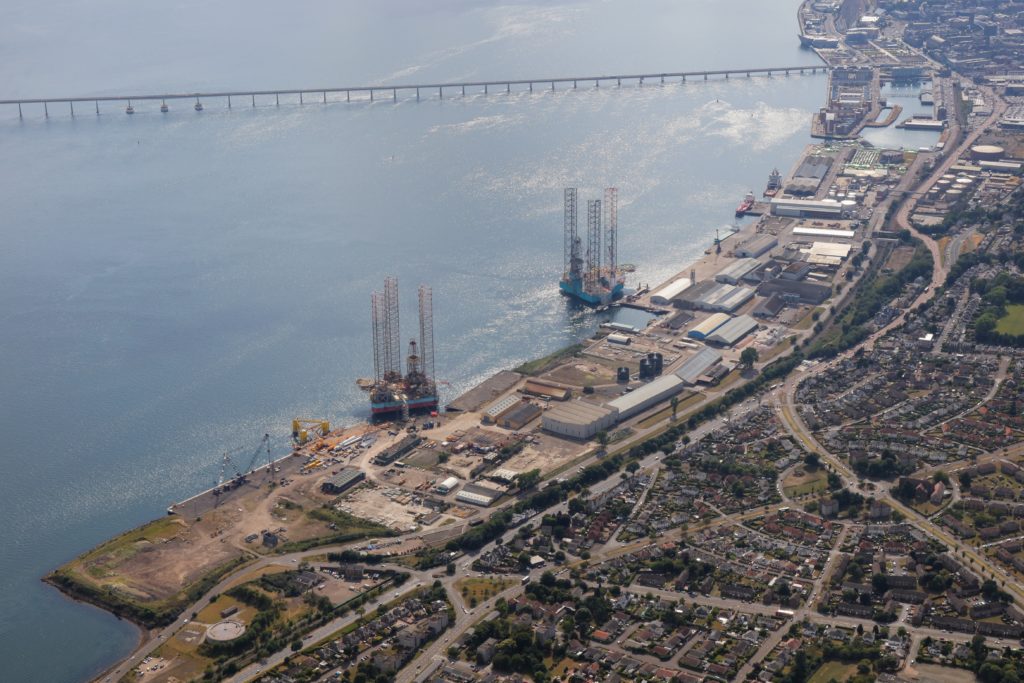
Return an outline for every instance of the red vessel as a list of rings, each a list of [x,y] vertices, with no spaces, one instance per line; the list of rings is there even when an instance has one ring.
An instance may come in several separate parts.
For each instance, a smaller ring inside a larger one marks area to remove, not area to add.
[[[748,193],[742,202],[737,206],[735,214],[738,218],[744,215],[751,209],[752,209],[755,202],[755,197],[752,191]]]

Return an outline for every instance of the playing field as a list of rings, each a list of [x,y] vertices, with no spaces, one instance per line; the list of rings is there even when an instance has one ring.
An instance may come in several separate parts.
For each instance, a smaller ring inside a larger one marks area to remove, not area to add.
[[[996,331],[999,333],[1017,336],[1024,335],[1024,305],[1020,304],[1006,304],[1007,314],[999,319],[996,326]]]

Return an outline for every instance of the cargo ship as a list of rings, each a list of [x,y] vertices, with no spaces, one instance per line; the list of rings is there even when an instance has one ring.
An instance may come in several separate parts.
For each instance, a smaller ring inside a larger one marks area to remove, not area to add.
[[[777,168],[776,168],[770,173],[767,186],[763,193],[763,197],[774,197],[781,188],[782,181],[781,174]]]
[[[751,190],[745,197],[741,203],[737,207],[735,213],[736,217],[743,217],[749,210],[753,208],[755,201],[755,196]]]

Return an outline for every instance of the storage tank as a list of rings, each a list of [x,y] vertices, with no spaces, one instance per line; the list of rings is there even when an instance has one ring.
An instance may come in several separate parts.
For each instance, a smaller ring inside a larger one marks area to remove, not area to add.
[[[986,145],[976,145],[971,148],[971,155],[974,160],[986,160],[993,161],[1001,159],[1005,154],[1004,148],[996,145]]]
[[[630,378],[630,371],[628,367],[619,367],[617,370],[617,382],[628,382]]]
[[[656,376],[661,376],[663,369],[663,356],[660,352],[656,352],[649,355],[653,363],[653,371]]]
[[[650,379],[653,375],[653,369],[650,362],[647,358],[643,358],[640,362],[639,367],[639,375],[640,379]]]

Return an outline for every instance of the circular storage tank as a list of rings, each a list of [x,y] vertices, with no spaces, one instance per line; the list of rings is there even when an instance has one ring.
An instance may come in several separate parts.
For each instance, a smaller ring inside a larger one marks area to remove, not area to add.
[[[650,379],[653,375],[653,369],[650,362],[647,358],[643,358],[640,362],[639,367],[639,375],[640,379]]]
[[[844,199],[839,203],[844,207],[846,207],[851,208],[855,206],[856,206],[856,201],[848,199]]]
[[[663,370],[663,355],[659,352],[652,353],[653,357],[654,371],[656,375],[661,375]]]
[[[953,181],[951,180],[945,179],[941,179],[936,182],[936,185],[944,187],[951,185]]]
[[[622,382],[628,382],[630,378],[630,372],[628,367],[619,367],[617,370],[617,381]]]
[[[1005,149],[996,145],[976,145],[971,148],[971,155],[973,159],[980,160],[1000,160],[1005,154]]]
[[[961,198],[962,194],[962,190],[952,189],[946,193],[946,198],[950,201],[956,201]]]

